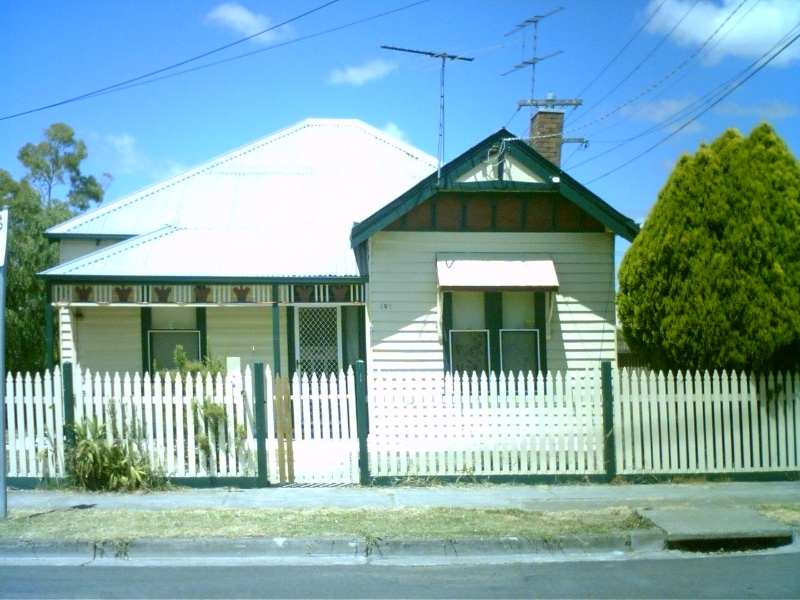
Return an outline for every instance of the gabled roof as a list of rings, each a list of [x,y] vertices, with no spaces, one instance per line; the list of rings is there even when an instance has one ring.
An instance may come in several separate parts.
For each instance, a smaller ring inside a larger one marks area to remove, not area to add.
[[[560,194],[596,219],[611,231],[629,241],[635,237],[640,229],[636,223],[622,214],[515,136],[505,129],[501,129],[464,153],[443,167],[440,174],[434,173],[361,222],[356,224],[351,231],[351,246],[355,247],[417,206],[444,190],[507,190],[536,191],[557,189]],[[504,153],[510,160],[532,175],[525,180],[483,181],[471,181],[471,175],[485,167],[488,156],[496,151]],[[560,180],[558,184],[553,183],[554,176]]]
[[[182,269],[182,273],[218,277],[255,272],[266,278],[277,276],[359,276],[347,239],[353,222],[371,214],[436,169],[436,159],[358,120],[309,119],[126,197],[108,203],[50,229],[47,236],[58,239],[128,237],[133,239],[46,272],[44,276],[166,276],[167,271]]]

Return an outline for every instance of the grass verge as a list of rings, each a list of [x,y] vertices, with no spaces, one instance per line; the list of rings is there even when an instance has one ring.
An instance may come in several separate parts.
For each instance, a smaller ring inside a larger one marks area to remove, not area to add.
[[[620,533],[650,526],[647,522],[626,507],[591,511],[569,511],[555,512],[515,510],[443,508],[401,508],[397,509],[199,509],[152,511],[114,510],[61,510],[44,512],[24,511],[10,511],[7,521],[0,521],[0,538],[94,540],[109,540],[145,538],[224,537],[230,538],[259,536],[274,537],[322,537],[347,536],[393,538],[440,538],[513,536],[526,539],[541,540],[567,535]]]
[[[758,512],[766,516],[774,519],[790,526],[800,527],[800,504],[782,504],[780,505],[763,505],[758,507]]]

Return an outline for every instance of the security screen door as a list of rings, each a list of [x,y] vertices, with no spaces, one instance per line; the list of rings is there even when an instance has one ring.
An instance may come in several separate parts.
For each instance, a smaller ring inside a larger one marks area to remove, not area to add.
[[[295,331],[296,367],[297,372],[327,374],[338,372],[342,367],[342,339],[340,327],[341,319],[341,307],[298,307]]]

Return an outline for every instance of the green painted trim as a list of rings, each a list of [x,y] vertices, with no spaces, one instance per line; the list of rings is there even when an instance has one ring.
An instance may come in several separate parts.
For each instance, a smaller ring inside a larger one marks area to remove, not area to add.
[[[489,372],[500,372],[501,367],[500,336],[500,330],[503,326],[502,317],[502,292],[484,292],[484,326],[489,332]]]
[[[277,301],[272,305],[272,327],[273,349],[273,370],[272,375],[277,376],[281,374],[281,361],[280,338],[280,307],[277,302],[278,297],[279,297],[277,285],[273,285],[272,292],[272,298]]]
[[[142,307],[140,310],[140,323],[141,345],[142,369],[142,373],[149,373],[152,367],[148,364],[149,356],[149,332],[152,327],[152,308],[148,307]]]
[[[255,418],[256,448],[258,480],[258,487],[267,487],[269,484],[267,476],[268,467],[267,463],[266,442],[268,434],[267,429],[265,395],[265,375],[263,362],[255,362],[253,372],[253,397]]]
[[[406,476],[381,476],[372,478],[370,483],[375,486],[382,486],[394,487],[417,480],[421,477],[431,484],[462,484],[466,483],[497,484],[546,485],[583,483],[588,484],[603,484],[608,482],[605,475],[592,474],[592,475],[485,475],[419,476],[414,475]]]
[[[368,278],[360,276],[349,276],[333,277],[329,276],[311,277],[238,277],[234,276],[226,277],[192,277],[170,276],[160,277],[133,275],[119,275],[97,276],[88,277],[80,275],[46,274],[41,273],[36,276],[48,281],[53,285],[71,285],[75,283],[84,283],[90,285],[110,284],[115,283],[135,283],[140,285],[173,284],[197,285],[201,284],[214,285],[236,285],[240,284],[259,285],[354,285],[367,283]]]
[[[200,333],[200,359],[210,358],[209,353],[207,334],[207,309],[204,307],[196,307],[196,326]]]
[[[450,353],[449,335],[452,328],[453,319],[452,292],[442,292],[442,335],[443,351],[445,372],[452,372],[452,363]]]
[[[547,303],[546,292],[535,291],[534,294],[534,328],[538,330],[539,357],[540,361],[539,367],[541,372],[548,373],[547,346]]]
[[[64,426],[64,434],[67,446],[69,446],[74,443],[75,435],[74,427],[75,423],[74,410],[74,404],[75,398],[74,393],[72,364],[68,361],[63,364],[62,379],[62,392],[63,404]]]
[[[205,477],[180,477],[168,478],[167,481],[173,485],[194,488],[215,488],[228,487],[242,489],[250,489],[269,486],[269,482],[264,486],[259,482],[258,477],[243,477],[230,476],[220,477],[209,476]]]
[[[358,360],[355,366],[355,384],[356,388],[355,392],[357,433],[359,444],[358,467],[359,465],[359,481],[361,485],[369,485],[370,481],[369,466],[368,440],[369,428],[368,405],[366,373],[366,368],[364,360]]]
[[[367,340],[366,333],[367,335],[366,318],[366,308],[363,304],[356,307],[358,314],[359,355],[360,360],[367,361]]]
[[[46,239],[51,241],[72,240],[117,240],[122,241],[139,237],[139,235],[123,234],[98,234],[76,233],[56,233],[47,231],[43,234]]]
[[[617,467],[615,440],[613,384],[612,375],[612,365],[610,361],[601,361],[602,397],[603,441],[603,451],[604,469],[610,482],[616,477]]]
[[[46,290],[45,319],[45,347],[46,352],[45,361],[46,369],[52,372],[55,365],[55,351],[54,318],[54,308],[52,304],[52,293],[51,286],[47,285]]]
[[[286,306],[287,348],[287,373],[291,376],[293,376],[296,370],[296,352],[295,329],[296,307],[292,306]]]

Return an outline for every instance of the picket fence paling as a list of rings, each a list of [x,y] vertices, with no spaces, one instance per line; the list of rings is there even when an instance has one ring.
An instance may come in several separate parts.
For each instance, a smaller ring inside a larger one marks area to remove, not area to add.
[[[688,373],[644,374],[624,369],[614,381],[618,383],[615,426],[619,473],[724,473],[792,470],[800,467],[798,452],[798,436],[800,432],[800,377],[796,375],[762,375],[757,378],[738,373]]]
[[[599,369],[585,377],[556,374],[500,375],[492,374],[434,377],[424,374],[406,378],[379,374],[373,375],[370,394],[370,444],[371,475],[431,475],[590,474],[602,470],[602,417],[598,427],[600,378]]]

